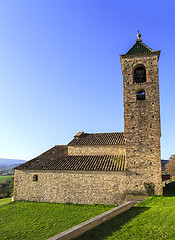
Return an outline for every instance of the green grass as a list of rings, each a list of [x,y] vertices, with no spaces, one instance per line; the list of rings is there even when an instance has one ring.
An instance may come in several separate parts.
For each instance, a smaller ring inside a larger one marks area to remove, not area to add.
[[[79,237],[75,240],[85,240],[89,239],[94,240],[115,240],[113,239],[122,240],[136,240],[143,239],[141,240],[168,239],[175,239],[175,182],[171,182],[166,188],[164,192],[164,196],[153,196],[138,204],[133,207],[129,210],[122,214],[117,216],[112,219],[93,229]]]
[[[81,205],[65,204],[47,203],[25,202],[13,202],[7,205],[0,206],[0,240],[8,239],[8,240],[12,239],[17,240],[23,239],[27,240],[28,239],[32,240],[36,239],[41,240],[47,239],[80,223],[98,215],[114,207],[113,206],[93,205]]]
[[[0,205],[6,204],[11,202],[11,198],[2,198],[4,199],[0,199]]]
[[[112,208],[112,206],[92,205],[86,205],[61,204],[47,203],[23,202],[13,202],[6,205],[0,206],[0,240],[9,239],[7,240],[18,239],[40,239],[38,240],[46,239],[59,233],[97,215]],[[164,196],[153,196],[136,205],[126,212],[119,215],[97,227],[84,234],[75,240],[110,240],[114,239],[125,240],[140,240],[168,239],[172,240],[175,239],[175,182],[168,184],[164,192]]]
[[[12,180],[10,179],[14,177],[14,175],[8,175],[6,176],[0,176],[0,183],[1,183],[7,180]]]

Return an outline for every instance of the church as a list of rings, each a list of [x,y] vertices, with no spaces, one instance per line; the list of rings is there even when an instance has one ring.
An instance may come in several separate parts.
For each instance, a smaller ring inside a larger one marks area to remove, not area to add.
[[[162,194],[161,160],[160,151],[160,139],[161,135],[160,118],[159,89],[159,80],[158,63],[160,51],[155,51],[143,43],[141,38],[141,34],[138,33],[136,42],[130,50],[126,54],[120,55],[122,69],[123,79],[124,119],[124,132],[100,133],[90,133],[78,132],[71,141],[66,145],[57,145],[33,159],[15,168],[14,187],[14,200],[82,204],[95,204],[118,205],[124,202],[127,196],[142,196],[147,194],[147,187],[151,186],[154,194],[158,195]]]

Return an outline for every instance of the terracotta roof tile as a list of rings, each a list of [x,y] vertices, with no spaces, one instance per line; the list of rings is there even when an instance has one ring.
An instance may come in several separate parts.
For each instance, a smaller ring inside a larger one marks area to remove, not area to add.
[[[64,155],[60,154],[60,150],[64,148],[65,151],[65,146],[55,146],[55,147],[51,149],[37,157],[19,166],[15,167],[16,170],[67,170],[80,171],[78,170],[87,171],[124,171],[125,169],[125,156],[107,156],[109,155],[101,156],[72,156]]]
[[[68,155],[68,146],[66,145],[57,145],[52,148],[43,153],[36,158],[40,158],[44,157],[52,160],[53,159],[57,156]]]
[[[69,146],[78,145],[114,145],[125,144],[124,132],[104,133],[91,133],[93,134],[85,133],[81,132],[81,133],[79,136],[75,135],[74,139],[68,144]]]

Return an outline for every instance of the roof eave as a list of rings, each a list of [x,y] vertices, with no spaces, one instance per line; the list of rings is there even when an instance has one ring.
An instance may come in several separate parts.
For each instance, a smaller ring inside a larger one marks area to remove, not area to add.
[[[157,51],[142,53],[139,53],[127,54],[128,53],[120,55],[120,58],[129,58],[141,56],[158,55],[156,56],[158,56],[158,60],[160,55],[161,50],[157,50]]]
[[[90,147],[94,146],[98,146],[96,147],[101,146],[112,146],[125,145],[125,141],[124,143],[109,144],[73,144],[69,143],[68,146],[79,147],[90,146]]]

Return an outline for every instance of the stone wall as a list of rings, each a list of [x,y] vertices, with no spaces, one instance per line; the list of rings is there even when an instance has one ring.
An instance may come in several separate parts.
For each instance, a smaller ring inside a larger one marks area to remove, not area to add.
[[[90,145],[92,146],[88,145],[90,146],[68,146],[68,155],[126,155],[126,149],[125,145],[98,145]]]
[[[48,202],[65,203],[84,204],[99,204],[114,205],[118,205],[124,202],[126,195],[141,195],[145,194],[145,189],[143,185],[145,178],[141,182],[139,176],[130,176],[125,172],[113,172],[101,171],[97,172],[79,171],[75,172],[71,171],[48,171],[16,170],[15,173],[15,177],[14,200],[23,200],[27,201]],[[34,173],[38,175],[38,181],[33,181],[33,177]]]
[[[160,147],[160,139],[161,135],[160,122],[159,88],[158,62],[159,56],[159,51],[156,52],[137,55],[127,55],[121,56],[121,60],[123,77],[124,101],[124,131],[126,143],[126,168],[131,171],[131,174],[136,174],[140,176],[140,181],[143,181],[143,178],[145,178],[145,182],[152,182],[156,185],[155,188],[155,194],[162,194],[161,166]],[[133,80],[134,78],[134,70],[139,66],[144,66],[146,70],[146,82],[135,83]],[[136,93],[141,90],[145,90],[145,100],[136,100]]]

